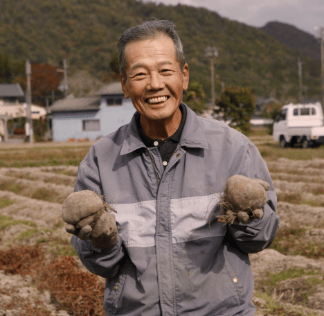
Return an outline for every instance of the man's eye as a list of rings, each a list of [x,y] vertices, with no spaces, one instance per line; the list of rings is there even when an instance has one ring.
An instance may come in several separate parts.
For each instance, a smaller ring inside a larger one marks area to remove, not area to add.
[[[139,73],[134,76],[144,76],[146,74],[143,73]]]
[[[164,69],[163,68],[162,73],[171,73],[171,70],[169,69]]]

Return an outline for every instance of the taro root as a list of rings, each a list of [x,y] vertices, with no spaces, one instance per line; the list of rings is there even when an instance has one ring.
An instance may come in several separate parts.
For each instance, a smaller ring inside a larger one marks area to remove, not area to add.
[[[117,228],[114,215],[106,211],[106,208],[113,211],[115,210],[100,198],[95,192],[88,190],[71,193],[64,201],[62,209],[62,218],[67,223],[66,230],[68,233],[77,235],[80,239],[85,240],[89,239],[97,248],[107,248],[116,244],[118,240]]]
[[[242,175],[234,175],[227,180],[225,188],[223,200],[220,203],[222,211],[222,215],[218,216],[218,221],[231,224],[239,224],[237,223],[248,224],[251,220],[262,218],[263,214],[262,208],[266,203],[267,199],[267,195],[266,191],[269,190],[269,184],[261,179],[251,179]]]

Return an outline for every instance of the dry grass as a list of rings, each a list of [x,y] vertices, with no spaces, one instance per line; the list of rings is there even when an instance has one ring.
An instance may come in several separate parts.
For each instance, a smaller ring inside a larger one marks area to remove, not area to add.
[[[70,186],[74,186],[75,182],[75,178],[62,177],[53,175],[54,176],[48,175],[45,176],[36,172],[31,175],[31,172],[27,172],[17,171],[10,170],[5,173],[6,176],[13,177],[19,179],[25,179],[33,181],[38,181],[36,180],[42,181],[46,183],[52,183],[62,185]]]
[[[324,251],[324,244],[321,242],[313,240],[311,241],[306,238],[306,228],[301,227],[299,223],[295,222],[290,224],[290,226],[279,227],[277,234],[270,248],[274,249],[285,255],[301,255],[306,257],[315,259],[323,257]]]
[[[316,158],[322,159],[324,156],[324,146],[316,148],[309,148],[305,149],[301,148],[282,148],[278,145],[280,144],[270,143],[262,144],[260,145],[256,144],[257,148],[259,149],[260,153],[264,159],[272,161],[281,158],[286,158],[292,160],[308,160]]]
[[[5,198],[0,198],[0,208],[4,208],[13,204],[15,202],[10,199],[3,197]]]
[[[21,224],[31,226],[36,227],[36,226],[35,222],[23,220],[16,220],[13,218],[9,216],[7,216],[0,214],[0,229],[4,229],[8,227],[17,225]]]
[[[274,173],[271,171],[270,170],[272,180],[279,180],[293,182],[315,183],[323,184],[324,186],[324,177],[316,176],[318,177],[314,176],[302,175],[297,172],[295,173],[291,172],[291,174],[289,171],[284,173]]]
[[[100,282],[96,276],[88,272],[83,272],[78,269],[77,263],[73,258],[61,256],[48,263],[45,259],[42,250],[39,246],[34,246],[26,247],[20,246],[4,251],[0,251],[0,269],[5,271],[6,274],[19,274],[22,276],[31,275],[35,284],[39,290],[46,290],[50,291],[52,299],[60,309],[66,310],[70,315],[81,316],[88,316],[93,315],[104,316],[104,311],[102,306],[104,291],[104,283]],[[32,310],[24,315],[34,315]],[[85,290],[86,289],[91,289],[91,291]]]
[[[17,194],[31,198],[46,201],[58,203],[63,203],[65,199],[69,194],[69,192],[64,193],[64,194],[52,188],[42,187],[33,186],[21,183],[18,180],[0,179],[0,190],[10,191]]]
[[[309,200],[303,200],[300,192],[285,192],[287,191],[280,193],[277,195],[278,199],[278,201],[289,202],[287,203],[298,204],[304,204],[316,207],[324,207],[324,202],[320,202]],[[321,189],[317,190],[318,189],[314,189],[313,192],[317,192],[321,192]]]
[[[72,165],[77,166],[83,159],[87,153],[90,146],[67,147],[65,146],[59,147],[38,147],[21,149],[17,148],[12,148],[0,149],[0,167],[19,167],[17,168],[26,167],[48,166],[65,165]],[[21,159],[22,156],[25,159]]]
[[[278,273],[267,273],[265,277],[257,282],[256,286],[257,290],[262,292],[269,297],[273,297],[277,302],[279,301],[312,308],[309,303],[308,298],[317,291],[316,286],[324,286],[323,275],[320,271],[308,269],[302,269],[294,267],[289,268],[285,269]]]

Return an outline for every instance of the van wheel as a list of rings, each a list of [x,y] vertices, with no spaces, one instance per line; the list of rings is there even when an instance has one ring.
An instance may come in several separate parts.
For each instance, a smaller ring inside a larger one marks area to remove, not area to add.
[[[303,138],[302,143],[302,148],[308,148],[309,147],[309,143],[307,139],[308,138]]]
[[[280,146],[281,148],[285,148],[289,145],[288,144],[285,140],[284,136],[281,136],[280,139]]]

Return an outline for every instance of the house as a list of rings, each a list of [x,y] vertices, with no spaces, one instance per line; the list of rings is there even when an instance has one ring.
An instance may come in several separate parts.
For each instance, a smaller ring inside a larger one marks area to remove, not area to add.
[[[4,139],[6,142],[8,134],[14,134],[14,130],[20,127],[18,123],[9,124],[12,126],[8,128],[8,121],[13,119],[22,117],[26,117],[27,113],[27,107],[26,103],[22,103],[25,99],[24,93],[19,84],[0,84],[0,135],[4,136]],[[31,115],[32,119],[39,119],[46,116],[46,111],[42,106],[31,105]]]
[[[81,98],[66,98],[55,102],[50,108],[52,115],[52,125],[53,141],[66,141],[70,139],[76,139],[74,140],[85,139],[94,140],[113,132],[121,126],[130,122],[133,115],[136,111],[130,99],[125,99],[120,82],[115,82],[104,86],[97,92],[93,96]]]
[[[7,126],[7,121],[15,118],[26,117],[27,113],[27,107],[26,103],[20,104],[14,104],[6,103],[2,100],[0,100],[0,135],[5,135],[6,132],[10,135],[10,134],[14,134],[14,129],[20,127],[18,123],[14,123],[13,126],[6,131]],[[46,116],[46,111],[43,107],[31,104],[31,116],[33,120],[34,120],[47,117]]]
[[[0,99],[4,101],[4,103],[9,104],[17,104],[21,102],[24,102],[25,98],[25,96],[20,84],[0,84]]]

